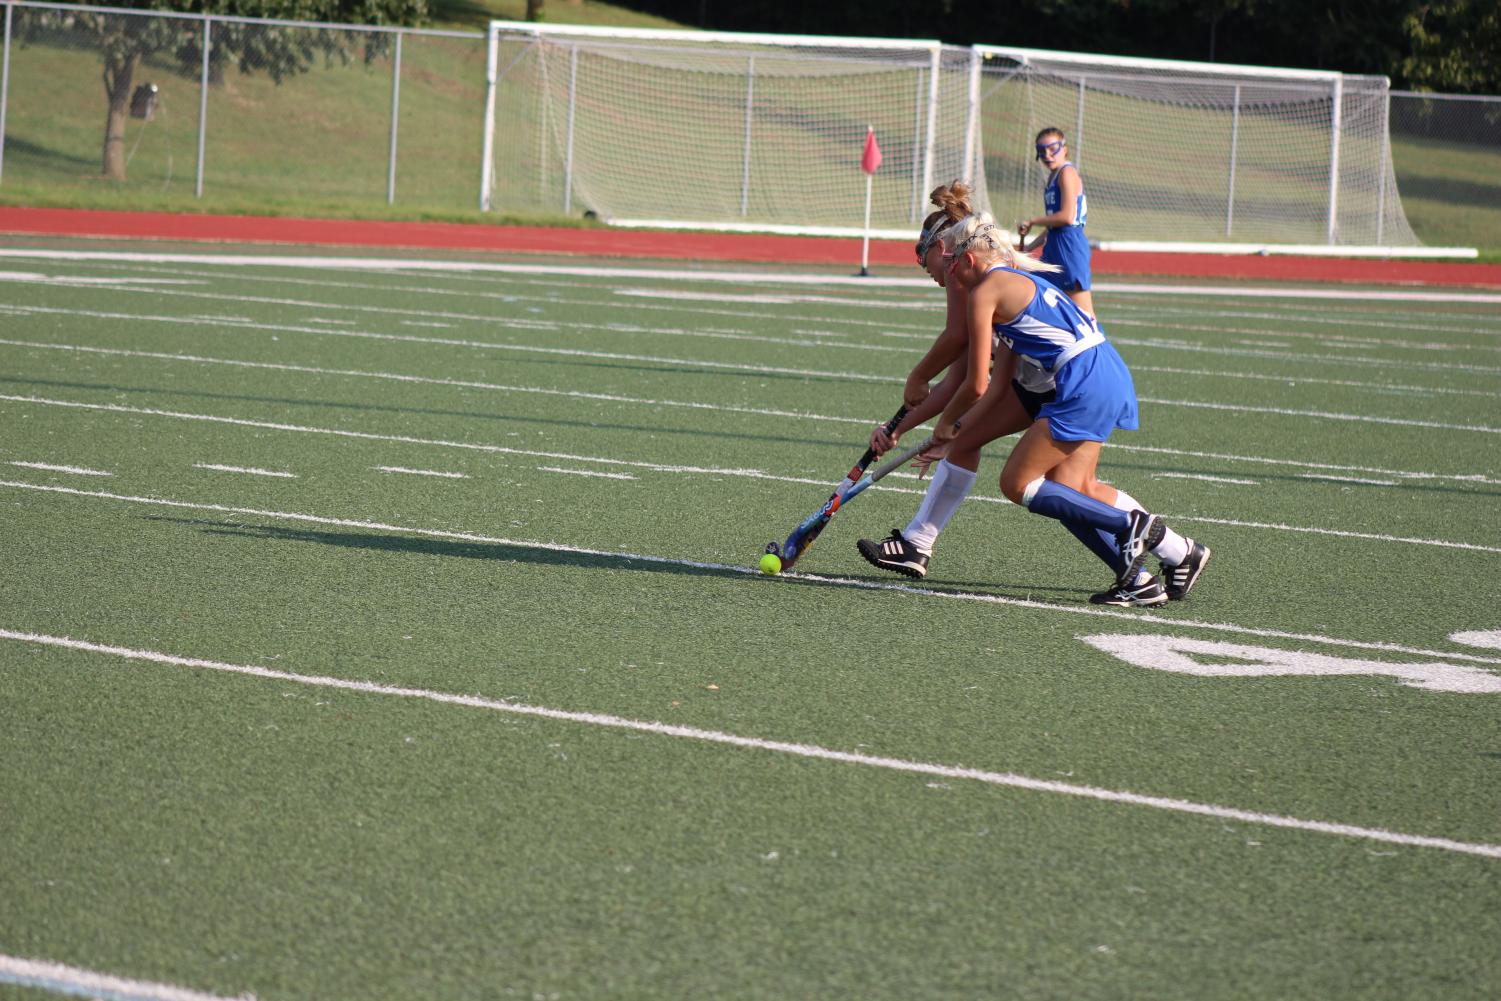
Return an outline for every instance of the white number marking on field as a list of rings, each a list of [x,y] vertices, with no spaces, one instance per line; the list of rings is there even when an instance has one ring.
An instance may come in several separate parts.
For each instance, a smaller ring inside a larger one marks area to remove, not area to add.
[[[1398,663],[1358,659],[1167,635],[1118,634],[1079,635],[1078,639],[1138,667],[1206,677],[1227,677],[1389,675],[1406,685],[1431,691],[1461,693],[1501,693],[1501,674],[1463,665],[1438,662]]]

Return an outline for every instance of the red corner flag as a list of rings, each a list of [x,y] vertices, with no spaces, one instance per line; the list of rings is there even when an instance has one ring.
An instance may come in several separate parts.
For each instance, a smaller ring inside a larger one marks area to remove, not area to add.
[[[864,172],[873,175],[879,167],[882,161],[882,154],[874,134],[873,127],[868,126],[868,130],[861,161],[861,167]]]

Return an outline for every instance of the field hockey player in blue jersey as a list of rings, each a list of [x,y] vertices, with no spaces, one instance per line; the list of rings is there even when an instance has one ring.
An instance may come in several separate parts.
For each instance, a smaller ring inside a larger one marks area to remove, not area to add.
[[[877,543],[861,540],[860,553],[875,566],[912,576],[924,576],[935,541],[975,482],[981,447],[1007,431],[1009,417],[999,403],[1008,393],[1004,378],[989,379],[993,353],[997,373],[1035,367],[1052,376],[1055,388],[1008,457],[999,481],[1005,497],[1035,513],[1058,520],[1117,574],[1114,586],[1089,598],[1095,604],[1151,606],[1186,597],[1210,559],[1210,549],[1170,530],[1159,517],[1139,508],[1127,512],[1081,492],[1094,480],[1102,445],[1116,429],[1137,429],[1137,403],[1131,374],[1094,319],[1037,274],[1053,267],[1015,252],[989,215],[982,212],[948,228],[943,235],[946,280],[969,290],[968,373],[938,419],[928,460],[943,456],[916,517],[907,529]],[[1165,581],[1143,567],[1149,553],[1159,557]]]
[[[910,411],[889,435],[880,423],[871,432],[870,447],[879,455],[893,448],[904,432],[918,426],[942,411],[966,376],[969,314],[969,292],[962,284],[947,281],[941,239],[945,231],[971,215],[970,188],[957,179],[932,191],[930,200],[938,209],[925,219],[915,248],[917,263],[946,293],[945,327],[907,377],[903,400]],[[1033,423],[1041,406],[1052,399],[1054,391],[1052,376],[1038,368],[1026,367],[1018,371],[992,375],[1011,389],[995,405],[995,437],[1000,438],[1023,430]],[[1128,512],[1141,506],[1129,494],[1091,477],[1083,489],[1090,496]],[[930,380],[948,369],[939,385],[930,388]]]
[[[1044,189],[1044,215],[1019,222],[1016,230],[1023,239],[1034,229],[1044,228],[1041,260],[1056,266],[1059,270],[1045,277],[1064,290],[1076,305],[1086,312],[1093,314],[1090,262],[1091,252],[1085,233],[1087,202],[1080,172],[1068,159],[1069,151],[1064,133],[1056,128],[1047,128],[1039,132],[1035,141],[1036,157],[1050,173]]]

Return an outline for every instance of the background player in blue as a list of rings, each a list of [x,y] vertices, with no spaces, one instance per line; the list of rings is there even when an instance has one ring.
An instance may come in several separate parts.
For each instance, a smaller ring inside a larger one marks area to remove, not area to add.
[[[932,455],[944,454],[916,518],[907,530],[882,541],[873,563],[895,571],[919,562],[924,573],[933,544],[975,482],[981,448],[1003,431],[1000,401],[1006,394],[1004,379],[989,380],[993,333],[1000,335],[995,367],[1003,372],[1013,364],[1039,367],[1054,376],[1056,397],[1044,404],[1007,459],[999,480],[1003,494],[1016,504],[1060,522],[1117,573],[1115,586],[1090,598],[1096,604],[1155,605],[1188,595],[1210,557],[1209,549],[1168,529],[1160,518],[1143,510],[1123,511],[1081,492],[1094,477],[1102,445],[1114,430],[1137,428],[1137,401],[1129,371],[1092,316],[1083,312],[1055,287],[1030,272],[1052,269],[1015,253],[989,215],[980,212],[949,228],[943,235],[948,280],[969,289],[969,360],[966,377],[936,423]],[[1166,584],[1142,567],[1148,552],[1161,558]]]
[[[1017,232],[1023,238],[1035,228],[1044,227],[1042,260],[1057,266],[1061,270],[1046,277],[1065,291],[1077,306],[1089,313],[1094,314],[1091,291],[1090,249],[1085,233],[1087,202],[1079,170],[1068,160],[1069,151],[1064,134],[1058,128],[1047,128],[1038,133],[1035,141],[1036,157],[1050,173],[1044,191],[1044,215],[1019,222]]]

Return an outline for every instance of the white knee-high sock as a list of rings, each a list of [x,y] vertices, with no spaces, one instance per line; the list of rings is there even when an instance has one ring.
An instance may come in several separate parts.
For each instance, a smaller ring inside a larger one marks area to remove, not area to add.
[[[939,535],[962,502],[977,478],[977,473],[953,465],[945,459],[938,464],[931,484],[916,514],[902,534],[923,553],[930,553]]]
[[[1116,488],[1117,495],[1113,505],[1116,508],[1128,512],[1134,510],[1145,510],[1142,504],[1121,488]]]

